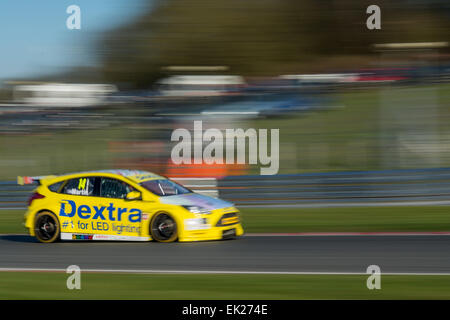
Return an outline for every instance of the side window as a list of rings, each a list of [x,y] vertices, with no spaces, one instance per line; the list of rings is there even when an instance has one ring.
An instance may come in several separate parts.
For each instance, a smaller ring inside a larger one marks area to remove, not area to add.
[[[93,177],[83,177],[79,178],[73,179],[68,180],[61,192],[65,194],[76,195],[93,196],[94,194],[95,178]]]
[[[133,189],[133,188],[126,183],[119,180],[114,179],[110,178],[101,178],[100,195],[101,197],[114,198],[125,199],[127,194],[135,189]]]

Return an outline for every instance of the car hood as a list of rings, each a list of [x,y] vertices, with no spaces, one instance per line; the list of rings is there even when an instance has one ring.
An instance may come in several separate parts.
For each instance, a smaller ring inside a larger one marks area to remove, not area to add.
[[[189,205],[196,206],[200,206],[209,210],[219,209],[223,208],[232,207],[233,205],[232,203],[216,198],[211,197],[195,193],[185,193],[187,194],[176,195],[170,196],[160,197],[160,202],[166,204],[180,205],[185,206]]]

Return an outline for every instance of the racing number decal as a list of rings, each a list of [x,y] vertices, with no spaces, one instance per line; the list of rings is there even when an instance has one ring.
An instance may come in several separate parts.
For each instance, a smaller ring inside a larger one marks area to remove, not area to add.
[[[84,190],[86,188],[87,178],[81,178],[79,179],[78,190]]]

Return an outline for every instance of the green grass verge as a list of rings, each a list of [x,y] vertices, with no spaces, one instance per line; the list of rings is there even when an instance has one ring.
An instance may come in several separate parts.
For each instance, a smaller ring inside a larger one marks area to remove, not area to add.
[[[25,233],[26,231],[23,225],[24,220],[24,216],[25,210],[0,210],[0,234],[11,233]]]
[[[341,208],[243,208],[243,221],[246,232],[360,232],[415,231],[450,231],[450,208],[446,206],[421,206],[408,207],[363,207]]]
[[[376,232],[399,231],[450,231],[450,208],[446,206],[423,206],[421,207],[363,207],[341,208],[242,208],[243,223],[246,232]],[[23,219],[23,210],[0,210],[0,233],[24,233],[25,231],[22,225]]]
[[[381,277],[381,290],[368,290],[366,286],[367,276],[363,275],[162,275],[112,274],[81,274],[81,290],[68,290],[66,286],[68,275],[64,273],[42,273],[24,272],[20,273],[0,272],[0,299],[161,299],[165,300],[176,299],[328,299],[450,299],[450,276],[397,276],[387,275]]]

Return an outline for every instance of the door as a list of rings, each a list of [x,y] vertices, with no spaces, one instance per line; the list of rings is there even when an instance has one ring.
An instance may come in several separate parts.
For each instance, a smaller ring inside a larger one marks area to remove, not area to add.
[[[92,235],[93,231],[91,227],[90,220],[95,212],[94,212],[93,204],[95,204],[96,195],[98,194],[98,186],[99,180],[95,177],[79,177],[65,181],[58,197],[59,198],[60,206],[58,214],[61,226],[61,238],[69,240],[89,240],[93,239]]]
[[[106,177],[101,177],[100,179],[98,204],[101,205],[102,214],[98,215],[97,219],[92,218],[92,228],[96,230],[100,234],[108,234],[110,237],[96,237],[98,240],[102,238],[116,240],[145,240],[140,238],[142,234],[141,226],[141,222],[143,218],[144,203],[140,200],[127,200],[126,197],[129,192],[136,191],[132,186],[122,180]]]

